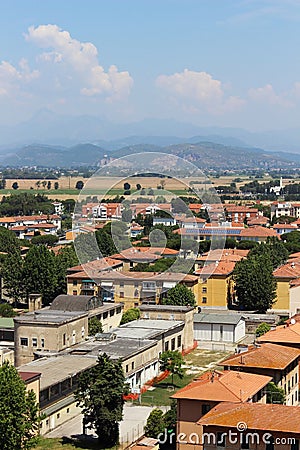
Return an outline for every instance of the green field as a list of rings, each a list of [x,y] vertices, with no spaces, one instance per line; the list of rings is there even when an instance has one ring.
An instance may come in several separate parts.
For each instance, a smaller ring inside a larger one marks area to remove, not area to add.
[[[80,441],[73,441],[67,438],[45,438],[41,437],[39,440],[39,444],[33,449],[38,450],[72,450],[76,449],[89,450],[98,450],[101,448],[98,442]],[[118,450],[117,445],[112,449]]]

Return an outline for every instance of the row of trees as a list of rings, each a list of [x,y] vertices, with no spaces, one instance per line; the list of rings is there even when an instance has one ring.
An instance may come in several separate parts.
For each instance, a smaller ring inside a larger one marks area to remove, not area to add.
[[[44,304],[49,304],[57,295],[66,293],[66,272],[68,268],[78,264],[78,260],[75,251],[73,247],[66,247],[60,250],[57,256],[43,245],[31,246],[24,260],[21,256],[20,249],[17,247],[9,249],[10,253],[4,257],[1,267],[1,272],[3,280],[3,286],[7,291],[8,295],[16,302],[22,302],[27,299],[30,293],[39,293],[42,295]]]

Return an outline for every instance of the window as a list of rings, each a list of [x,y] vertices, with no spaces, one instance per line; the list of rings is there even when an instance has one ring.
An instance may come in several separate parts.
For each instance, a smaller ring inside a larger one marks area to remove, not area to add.
[[[226,445],[226,433],[220,432],[218,432],[217,435],[217,447],[224,447],[225,449]]]
[[[67,408],[66,413],[69,414],[70,410],[71,409]]]
[[[168,351],[169,349],[169,342],[166,342],[165,345],[165,351]]]
[[[124,292],[120,292],[120,298],[124,298]]]
[[[60,417],[60,413],[57,413],[57,419],[61,418]]]
[[[77,295],[77,290],[73,290],[73,295]]]
[[[45,346],[45,339],[43,338],[41,338],[41,347],[44,348]]]
[[[66,343],[66,335],[64,332],[63,337],[63,344],[65,347]]]
[[[108,312],[104,312],[103,315],[103,319],[107,319],[108,317]]]
[[[33,347],[37,347],[37,338],[32,338],[32,345]]]
[[[172,338],[171,343],[171,350],[174,351],[175,349],[175,338]]]
[[[181,336],[180,334],[177,338],[177,346],[178,348],[181,347],[182,339],[181,340]]]
[[[77,280],[73,280],[73,286],[77,286]]]
[[[134,287],[137,288],[138,288],[139,285],[138,282],[134,282]]]
[[[202,293],[207,293],[207,287],[202,287]]]
[[[296,372],[295,377],[295,384],[299,383],[298,382],[298,375]]]
[[[293,443],[291,445],[291,450],[299,450],[299,440],[295,439]]]
[[[110,309],[110,317],[114,316],[115,312],[113,308],[111,311]]]
[[[85,334],[85,329],[83,326],[81,332],[82,338],[84,338]]]
[[[126,373],[128,373],[129,367],[130,366],[126,365]]]
[[[124,287],[124,281],[120,281],[120,287]]]
[[[20,345],[23,346],[28,346],[28,338],[20,338]]]
[[[207,297],[202,297],[202,302],[203,304],[207,303]]]
[[[204,415],[208,413],[210,411],[211,407],[209,404],[203,404],[202,407],[202,415]]]
[[[132,370],[134,370],[134,362],[132,362],[131,367]]]

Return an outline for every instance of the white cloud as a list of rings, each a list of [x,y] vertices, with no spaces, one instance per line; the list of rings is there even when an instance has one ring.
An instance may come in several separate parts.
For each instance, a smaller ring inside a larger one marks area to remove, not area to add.
[[[21,87],[25,87],[33,80],[39,77],[39,71],[35,70],[31,71],[28,64],[27,60],[21,59],[19,63],[18,68],[14,67],[13,65],[6,61],[2,61],[0,65],[0,95],[6,95],[15,94]]]
[[[248,94],[249,99],[256,102],[263,103],[270,105],[277,105],[283,107],[289,107],[294,106],[292,102],[289,98],[289,93],[276,94],[272,85],[270,84],[265,85],[265,86],[257,88],[253,88],[249,89]]]
[[[110,66],[107,73],[99,63],[98,56],[98,51],[95,45],[89,42],[81,42],[71,37],[70,32],[61,30],[57,25],[41,25],[37,27],[30,27],[25,37],[28,42],[32,42],[40,48],[49,50],[39,55],[38,59],[44,63],[53,64],[57,67],[57,74],[61,69],[66,77],[78,84],[78,92],[87,96],[104,95],[108,100],[116,99],[120,99],[128,96],[133,84],[133,80],[128,71],[119,71],[115,65]]]
[[[185,69],[180,73],[175,73],[171,75],[160,75],[156,80],[156,85],[160,88],[164,89],[170,96],[172,100],[176,100],[182,103],[182,108],[186,111],[197,113],[204,108],[210,113],[215,114],[220,114],[240,108],[244,102],[241,98],[233,96],[227,97],[221,81],[213,78],[209,73],[192,71]]]

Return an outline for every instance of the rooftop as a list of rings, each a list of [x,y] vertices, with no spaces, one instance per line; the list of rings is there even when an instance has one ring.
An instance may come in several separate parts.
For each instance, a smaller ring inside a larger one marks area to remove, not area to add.
[[[207,372],[197,379],[193,381],[188,385],[176,392],[172,397],[176,399],[205,400],[210,401],[225,402],[229,401],[234,403],[241,402],[246,402],[269,383],[272,379],[271,377],[244,372],[230,371],[216,372]]]
[[[282,370],[286,368],[291,363],[300,356],[300,351],[297,349],[270,343],[266,343],[257,347],[253,346],[247,351],[236,355],[230,356],[224,360],[220,364],[227,367],[241,367],[262,368]]]
[[[276,404],[244,403],[237,405],[230,403],[223,403],[218,405],[211,410],[203,417],[198,422],[200,425],[236,428],[238,423],[243,423],[247,424],[247,429],[254,430],[269,431],[273,432],[278,431],[283,433],[298,434],[300,433],[300,408],[296,406],[289,406]]]
[[[242,320],[244,320],[243,316],[239,314],[223,314],[215,313],[217,314],[211,313],[196,313],[194,316],[194,323],[225,324],[236,325]]]
[[[219,276],[228,275],[232,273],[235,267],[236,263],[237,262],[231,261],[227,261],[221,260],[221,261],[214,263],[208,264],[194,272],[197,275],[203,276],[204,275],[210,275]]]
[[[0,328],[10,328],[14,329],[14,319],[12,318],[0,317]]]
[[[296,344],[300,345],[300,323],[296,322],[295,324],[278,326],[273,330],[269,331],[257,339],[257,341],[262,343],[267,342],[279,344],[281,343],[288,344]]]
[[[79,311],[60,311],[52,310],[48,308],[44,308],[39,310],[21,315],[14,318],[15,323],[38,324],[62,324],[67,323],[80,318],[87,317],[87,312]]]
[[[137,307],[142,311],[154,311],[158,312],[162,311],[171,312],[181,312],[185,313],[194,310],[194,308],[190,306],[184,306],[166,305],[162,305],[158,304],[160,305],[141,305]]]

